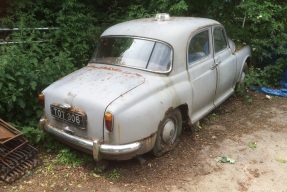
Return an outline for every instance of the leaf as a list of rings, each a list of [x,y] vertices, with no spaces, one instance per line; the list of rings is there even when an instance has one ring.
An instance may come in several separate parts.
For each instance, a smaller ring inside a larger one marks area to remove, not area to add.
[[[276,161],[280,163],[286,163],[286,160],[280,159],[279,158],[275,158]]]
[[[6,74],[5,76],[6,78],[11,80],[16,81],[14,78],[14,76],[13,78],[10,74]]]
[[[19,81],[20,85],[24,85],[25,83],[23,78],[20,78]]]
[[[37,82],[33,81],[30,83],[30,85],[33,91],[34,89],[35,91],[37,84]]]
[[[25,104],[24,99],[23,101],[22,99],[18,101],[19,106],[23,109],[26,107],[26,102]]]
[[[220,157],[216,157],[218,158],[214,159],[218,162],[223,163],[227,163],[234,164],[235,162],[235,160],[231,158],[224,156]]]
[[[16,96],[14,95],[12,95],[12,101],[15,102],[16,100]]]
[[[249,142],[248,144],[249,148],[253,149],[257,148],[257,143],[255,142]]]

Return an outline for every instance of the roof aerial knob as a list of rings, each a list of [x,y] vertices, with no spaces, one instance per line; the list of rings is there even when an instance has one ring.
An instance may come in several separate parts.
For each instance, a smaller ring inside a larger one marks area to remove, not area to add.
[[[170,15],[167,13],[160,13],[156,14],[156,17],[157,21],[166,21],[170,20]]]

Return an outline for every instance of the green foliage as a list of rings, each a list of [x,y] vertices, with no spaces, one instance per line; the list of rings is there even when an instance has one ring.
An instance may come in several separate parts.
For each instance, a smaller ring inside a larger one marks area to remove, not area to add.
[[[237,87],[236,93],[244,99],[244,100],[247,104],[251,104],[253,100],[251,96],[250,96],[248,92],[249,92],[249,88],[248,90],[245,85],[241,85]]]
[[[282,59],[278,59],[273,65],[269,65],[262,69],[258,68],[251,67],[248,74],[247,74],[244,82],[247,88],[251,89],[251,88],[255,86],[259,87],[263,87],[263,86],[267,87],[280,86],[280,81],[283,75],[285,69],[287,69],[287,60],[280,58]]]
[[[36,32],[30,32],[28,38],[25,31],[20,34],[16,38],[18,42],[26,42],[18,44],[1,46],[1,52],[3,53],[0,57],[1,68],[0,73],[0,86],[1,90],[0,95],[0,113],[2,117],[8,121],[19,122],[26,124],[40,117],[41,113],[41,110],[38,103],[37,94],[39,93],[47,86],[57,79],[74,70],[73,64],[71,62],[71,58],[65,52],[58,50],[56,44],[53,42],[40,43],[35,40],[37,35]]]
[[[7,16],[0,21],[0,26],[9,27],[9,28],[16,27],[21,29],[15,32],[5,34],[2,40],[17,42],[16,44],[0,45],[0,52],[0,117],[7,121],[15,123],[32,141],[39,142],[43,137],[35,130],[37,123],[30,123],[37,121],[43,112],[38,103],[37,95],[48,85],[86,63],[95,48],[100,26],[99,28],[94,25],[94,15],[95,11],[90,9],[95,6],[86,6],[86,4],[71,0],[67,0],[60,3],[53,0],[32,2],[34,1],[28,1],[21,2],[11,1],[7,2]],[[33,30],[33,28],[50,27],[52,26],[58,27],[51,30]],[[90,4],[95,2],[90,1]]]
[[[45,137],[45,133],[42,131],[38,129],[34,129],[36,128],[33,126],[21,126],[19,129],[22,131],[25,136],[30,142],[34,144],[38,144],[39,142],[43,141]]]
[[[249,148],[253,149],[253,150],[257,148],[257,143],[255,142],[249,142],[248,144]]]
[[[81,152],[79,151],[73,150],[70,148],[54,139],[51,135],[47,134],[46,134],[44,139],[42,140],[44,149],[45,149],[50,153],[56,153],[57,155],[55,159],[53,160],[53,164],[59,163],[62,164],[68,165],[72,165],[75,167],[81,166],[82,165],[86,163],[93,162],[94,160],[92,156]]]
[[[103,174],[106,169],[106,166],[100,166],[95,168],[94,168],[93,172],[97,174]]]
[[[108,178],[114,180],[119,178],[120,176],[119,170],[118,169],[114,169],[108,174]]]
[[[44,135],[46,136],[45,137],[43,141],[43,145],[44,149],[46,149],[48,153],[57,153],[61,150],[66,147],[65,145],[59,142],[52,137],[54,136],[52,136],[48,133]]]
[[[23,126],[18,126],[20,125],[15,124],[12,122],[9,123],[9,124],[14,127],[21,131],[28,140],[33,144],[37,144],[41,141],[43,141],[46,136],[45,136],[44,132],[38,129],[35,129],[35,126],[36,122],[32,122],[27,125]]]
[[[165,12],[163,13],[168,13],[172,15],[182,15],[187,12],[188,8],[187,1],[183,0],[151,0],[149,6],[150,10],[151,10],[156,13]]]
[[[248,32],[247,40],[252,47],[254,51],[254,56],[259,59],[271,57],[271,53],[281,54],[284,52],[283,45],[286,45],[287,33],[287,20],[284,16],[287,10],[286,4],[281,1],[277,0],[268,0],[264,1],[256,0],[248,0],[250,1],[245,1],[239,5],[239,9],[240,9],[246,13],[246,23],[245,28]]]
[[[93,161],[92,157],[86,154],[82,154],[81,152],[73,151],[66,147],[65,147],[61,149],[55,159],[54,162],[58,162],[62,164],[71,164],[75,167],[77,167],[87,162],[91,162]]]
[[[73,59],[77,67],[81,67],[86,64],[96,46],[96,39],[98,38],[99,34],[102,29],[96,25],[94,25],[95,15],[95,8],[92,3],[93,2],[87,3],[71,0],[64,1],[55,21],[59,27],[59,30],[57,34],[57,41],[61,42],[62,49],[66,52],[70,52]]]

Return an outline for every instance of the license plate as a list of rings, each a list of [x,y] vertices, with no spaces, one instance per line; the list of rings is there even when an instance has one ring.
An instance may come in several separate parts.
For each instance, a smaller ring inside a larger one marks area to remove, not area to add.
[[[85,128],[86,126],[86,115],[78,112],[73,111],[66,109],[64,109],[54,105],[50,105],[51,113],[54,118],[58,120],[64,121],[72,124],[78,126],[82,128]]]

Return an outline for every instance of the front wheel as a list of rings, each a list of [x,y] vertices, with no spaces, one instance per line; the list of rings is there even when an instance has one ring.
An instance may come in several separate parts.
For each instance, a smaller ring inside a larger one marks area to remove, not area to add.
[[[179,141],[179,137],[182,131],[182,118],[181,113],[178,109],[174,109],[166,115],[162,121],[159,124],[156,141],[153,149],[152,152],[156,157],[158,157],[174,149],[177,145]]]

